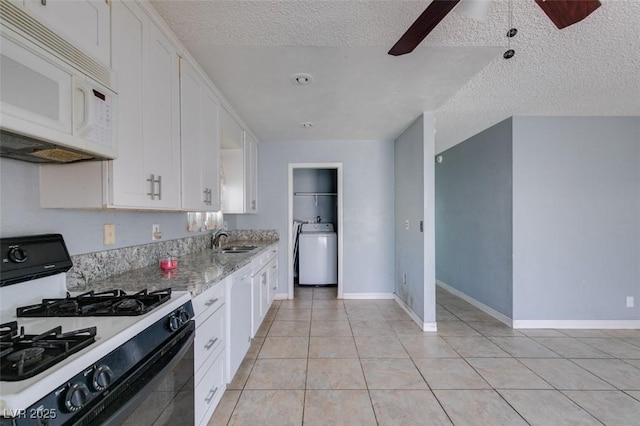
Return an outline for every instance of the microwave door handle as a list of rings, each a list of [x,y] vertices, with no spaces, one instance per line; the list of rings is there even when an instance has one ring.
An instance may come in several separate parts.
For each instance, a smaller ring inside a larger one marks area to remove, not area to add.
[[[82,92],[82,99],[83,103],[81,112],[83,113],[82,121],[79,125],[75,125],[75,129],[74,134],[79,135],[85,135],[93,125],[93,114],[92,89],[85,85],[75,80],[74,85],[74,90]],[[78,107],[76,98],[74,96],[74,123],[77,118]]]

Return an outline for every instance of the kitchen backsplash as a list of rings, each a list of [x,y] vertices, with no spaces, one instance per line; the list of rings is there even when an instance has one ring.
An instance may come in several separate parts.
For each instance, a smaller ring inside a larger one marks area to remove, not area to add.
[[[211,248],[211,234],[203,234],[179,239],[84,254],[72,256],[73,267],[67,274],[67,288],[72,290],[76,287],[85,287],[93,281],[104,279],[113,275],[144,267],[157,262],[162,257],[169,255],[177,257]],[[276,241],[280,238],[277,230],[228,230],[229,238],[224,244],[229,244],[235,241],[249,241],[253,240],[268,241]]]

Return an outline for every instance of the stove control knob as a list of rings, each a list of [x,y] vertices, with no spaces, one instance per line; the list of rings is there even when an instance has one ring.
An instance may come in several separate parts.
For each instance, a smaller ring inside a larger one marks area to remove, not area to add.
[[[28,254],[26,250],[17,246],[13,246],[15,247],[11,247],[8,253],[8,256],[11,261],[15,263],[22,263],[26,261],[28,257]]]
[[[92,379],[92,384],[93,388],[97,391],[101,391],[107,388],[111,383],[114,375],[112,370],[108,366],[104,365],[99,365],[96,369],[93,374]]]
[[[186,324],[189,320],[190,318],[189,313],[183,310],[181,310],[178,314],[179,318],[182,325]]]
[[[181,323],[179,317],[174,314],[172,314],[169,318],[168,322],[168,326],[171,331],[175,331],[179,329],[181,325]]]
[[[65,398],[65,407],[70,411],[76,411],[82,408],[89,398],[90,392],[88,388],[85,384],[81,383],[75,383],[70,386],[67,392]]]

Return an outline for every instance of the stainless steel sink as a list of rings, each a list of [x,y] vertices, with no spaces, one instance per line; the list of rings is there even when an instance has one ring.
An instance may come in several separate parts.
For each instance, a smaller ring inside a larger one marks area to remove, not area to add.
[[[236,253],[246,253],[251,251],[257,248],[257,246],[230,246],[232,247],[227,247],[220,250],[220,252],[225,254]]]

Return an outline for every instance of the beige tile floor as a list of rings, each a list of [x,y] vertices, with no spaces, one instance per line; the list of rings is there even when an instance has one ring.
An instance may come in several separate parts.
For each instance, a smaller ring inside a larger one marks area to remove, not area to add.
[[[464,301],[441,289],[437,291],[438,333],[423,333],[393,300],[337,300],[334,288],[304,288],[298,290],[294,300],[276,301],[269,312],[236,376],[223,397],[209,425],[446,425],[640,425],[640,330],[512,330]]]

